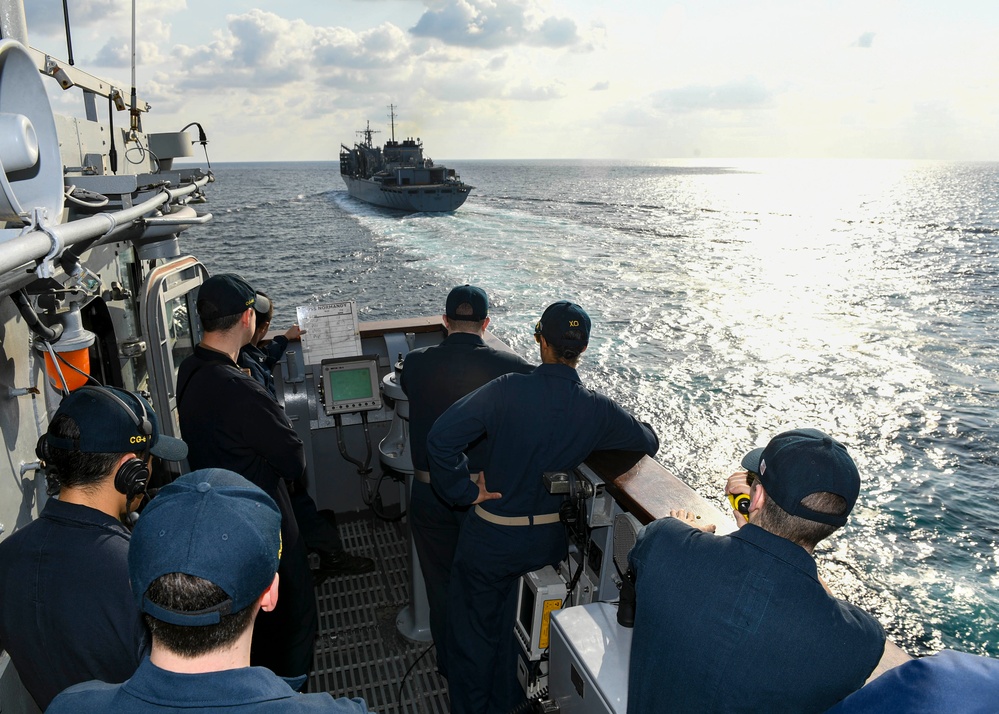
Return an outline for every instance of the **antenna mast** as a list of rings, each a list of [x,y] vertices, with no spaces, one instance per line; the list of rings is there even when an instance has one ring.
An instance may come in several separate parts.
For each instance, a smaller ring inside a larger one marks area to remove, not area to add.
[[[395,115],[394,110],[395,108],[393,103],[389,105],[390,110],[391,126],[391,132],[392,142],[395,142],[394,127],[394,123]]]
[[[130,114],[131,120],[130,127],[133,139],[137,140],[136,133],[140,130],[139,113],[137,107],[136,80],[136,0],[132,0],[132,18],[131,37],[132,41],[131,52],[131,105]]]
[[[372,137],[374,133],[381,133],[377,130],[370,130],[370,121],[367,121],[367,125],[365,130],[361,130],[356,132],[358,135],[362,135],[364,138],[364,145],[369,148],[373,148]]]

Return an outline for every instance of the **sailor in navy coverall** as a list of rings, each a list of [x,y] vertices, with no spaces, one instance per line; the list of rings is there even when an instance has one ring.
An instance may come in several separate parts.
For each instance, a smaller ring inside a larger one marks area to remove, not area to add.
[[[318,623],[313,581],[306,551],[287,487],[305,474],[305,449],[284,411],[267,389],[236,365],[239,348],[249,340],[255,329],[255,292],[241,277],[229,273],[210,277],[200,288],[197,306],[205,331],[204,338],[178,369],[177,400],[180,428],[189,446],[188,461],[191,468],[227,468],[245,477],[273,498],[282,512],[283,548],[280,569],[280,603],[274,611],[259,616],[254,629],[253,664],[267,667],[280,676],[296,677],[309,673],[313,663],[313,646]]]
[[[813,553],[816,545],[844,525],[860,493],[860,474],[845,446],[816,429],[796,429],[776,435],[766,446],[748,453],[742,463],[754,477],[745,472],[733,474],[725,488],[728,494],[745,493],[751,497],[748,514],[735,513],[741,529],[728,535],[712,536],[710,525],[701,527],[682,509],[643,527],[628,560],[635,579],[636,607],[629,662],[628,713],[635,714],[664,710],[683,712],[758,712],[796,714],[822,713],[862,686],[874,671],[886,648],[884,629],[875,618],[858,607],[833,596],[818,575]]]
[[[658,440],[651,428],[632,417],[612,400],[583,386],[574,366],[588,342],[591,321],[581,307],[563,300],[548,307],[536,329],[543,364],[528,375],[506,374],[458,401],[439,418],[430,432],[427,445],[433,486],[446,502],[456,505],[476,504],[463,523],[454,560],[448,599],[449,691],[453,713],[508,712],[525,699],[516,677],[517,652],[513,632],[518,577],[546,565],[555,565],[567,556],[565,532],[558,515],[561,497],[549,494],[543,485],[542,473],[576,468],[593,450],[630,449],[652,455],[658,450]],[[485,433],[488,437],[483,472],[472,482],[465,448]]]
[[[415,470],[408,510],[410,527],[426,585],[431,633],[436,649],[438,671],[444,676],[448,675],[446,643],[447,594],[460,525],[468,507],[451,508],[431,488],[426,447],[427,434],[439,416],[457,400],[499,376],[509,373],[530,373],[535,367],[514,353],[497,350],[486,345],[482,336],[488,324],[488,299],[484,291],[476,286],[456,286],[447,297],[443,319],[449,334],[441,344],[411,352],[406,356],[400,384],[410,401],[410,438],[412,462]],[[467,451],[473,471],[482,468],[485,442],[481,440]]]
[[[95,678],[119,683],[131,676],[149,650],[149,639],[129,586],[127,564],[130,533],[120,519],[139,503],[148,475],[148,455],[180,462],[188,452],[183,442],[160,433],[158,419],[144,396],[115,388],[85,386],[64,397],[38,447],[51,475],[57,479],[60,489],[58,498],[49,498],[37,519],[19,527],[0,543],[0,645],[10,657],[24,685],[40,709],[45,710],[53,698],[65,687]]]

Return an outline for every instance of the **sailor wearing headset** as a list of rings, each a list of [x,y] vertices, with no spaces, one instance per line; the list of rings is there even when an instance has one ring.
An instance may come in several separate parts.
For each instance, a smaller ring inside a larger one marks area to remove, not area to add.
[[[43,711],[58,692],[71,685],[96,678],[111,682],[122,682],[134,672],[149,648],[146,632],[129,587],[127,561],[130,533],[122,522],[143,497],[149,473],[150,454],[174,462],[187,457],[185,442],[160,433],[157,417],[145,398],[135,393],[106,387],[82,386],[64,398],[35,449],[59,488],[58,498],[49,498],[37,519],[16,530],[0,544],[0,645],[9,653],[28,692]]]

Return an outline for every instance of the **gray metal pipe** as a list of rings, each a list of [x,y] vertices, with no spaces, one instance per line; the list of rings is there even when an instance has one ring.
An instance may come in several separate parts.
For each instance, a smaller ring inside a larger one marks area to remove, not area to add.
[[[26,19],[23,4],[20,0],[0,0],[0,38],[16,40],[26,47],[28,46],[28,35]]]
[[[117,233],[148,213],[177,198],[192,193],[209,182],[210,177],[206,176],[191,184],[174,189],[164,189],[154,197],[132,207],[115,212],[107,212],[50,227],[49,231],[66,247],[100,236]],[[52,239],[45,231],[35,230],[0,243],[0,275],[26,263],[44,258],[51,249]]]

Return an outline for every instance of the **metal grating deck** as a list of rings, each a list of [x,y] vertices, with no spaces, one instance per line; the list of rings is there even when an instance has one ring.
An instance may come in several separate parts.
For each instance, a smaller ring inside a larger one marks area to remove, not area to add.
[[[408,604],[408,544],[405,526],[401,523],[388,523],[371,515],[358,520],[339,523],[339,531],[345,548],[352,553],[373,558],[376,564],[375,572],[358,576],[342,576],[329,579],[316,589],[319,618],[319,633],[308,691],[329,691],[334,697],[355,696],[364,698],[370,710],[378,713],[445,714],[449,712],[446,681],[436,673],[435,653],[430,643],[415,643],[399,635],[395,622],[398,612]]]

